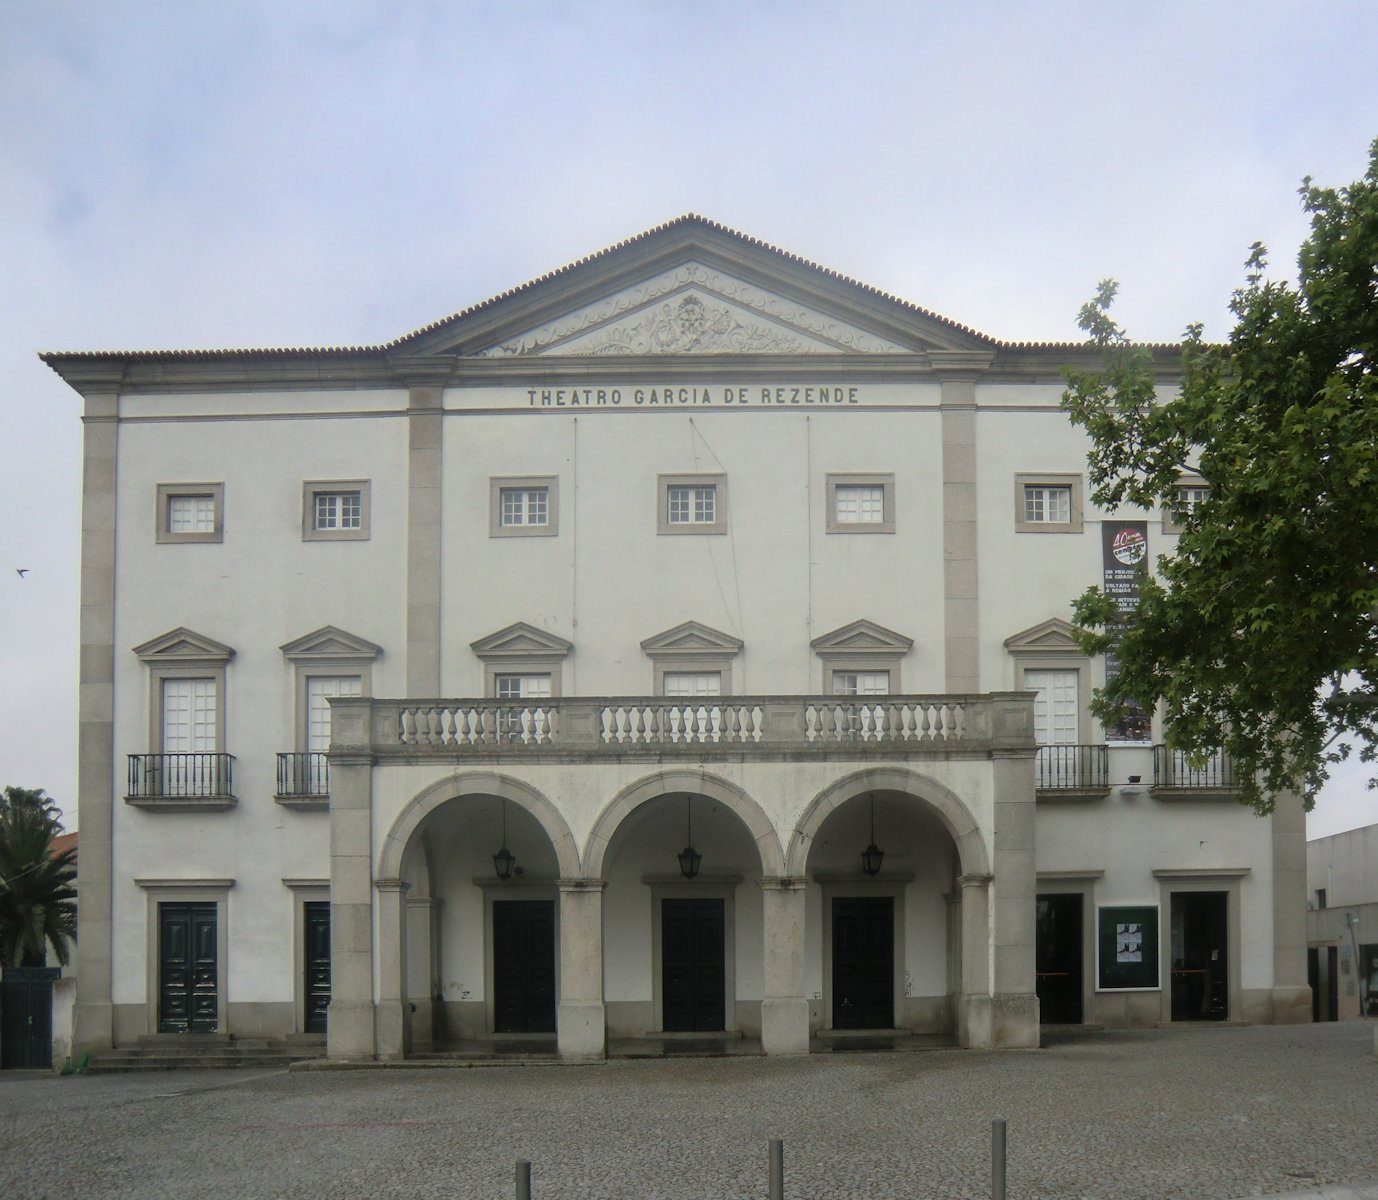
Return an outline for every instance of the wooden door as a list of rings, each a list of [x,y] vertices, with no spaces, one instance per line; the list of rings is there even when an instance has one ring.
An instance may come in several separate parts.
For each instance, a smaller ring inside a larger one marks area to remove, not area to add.
[[[661,917],[662,997],[662,1026],[665,1031],[720,1031],[725,1029],[725,907],[723,899],[663,899]]]
[[[863,898],[834,898],[832,920],[832,979],[833,1027],[839,1029],[894,1029],[894,926],[892,897],[867,897]]]
[[[554,1032],[555,1025],[554,901],[494,901],[492,908],[493,937],[494,1032]]]
[[[0,970],[0,1069],[49,1070],[52,1065],[52,986],[61,969],[45,967],[10,968]]]
[[[304,992],[304,1030],[309,1033],[325,1033],[331,989],[330,924],[330,903],[326,901],[308,901],[303,903]]]
[[[165,903],[159,905],[159,1032],[215,1032],[218,1027],[218,961],[217,906],[212,903]]]

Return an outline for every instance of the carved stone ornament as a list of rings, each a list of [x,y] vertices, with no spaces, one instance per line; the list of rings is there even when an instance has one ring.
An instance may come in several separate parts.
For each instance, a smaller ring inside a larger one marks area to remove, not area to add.
[[[913,349],[879,337],[698,263],[688,263],[507,341],[482,353],[486,357],[510,357],[549,353],[565,355],[777,353],[781,354],[908,353]]]

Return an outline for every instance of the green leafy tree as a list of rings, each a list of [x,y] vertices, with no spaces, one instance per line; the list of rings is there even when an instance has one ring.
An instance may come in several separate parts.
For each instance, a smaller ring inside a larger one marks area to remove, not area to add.
[[[1063,406],[1093,440],[1088,472],[1100,505],[1174,506],[1182,472],[1198,471],[1210,488],[1206,502],[1179,517],[1183,528],[1175,555],[1160,558],[1155,575],[1145,574],[1138,608],[1121,619],[1112,600],[1093,588],[1074,604],[1083,648],[1091,654],[1116,646],[1121,668],[1093,703],[1100,719],[1111,721],[1129,699],[1165,705],[1169,741],[1199,761],[1220,747],[1233,756],[1246,802],[1267,813],[1275,791],[1296,790],[1310,803],[1333,765],[1356,749],[1366,763],[1378,755],[1378,318],[1378,144],[1374,141],[1366,174],[1346,188],[1322,188],[1306,178],[1299,192],[1311,229],[1300,251],[1296,286],[1265,278],[1266,251],[1256,243],[1230,307],[1236,321],[1227,346],[1208,345],[1198,324],[1188,328],[1182,348],[1180,387],[1160,396],[1147,347],[1134,345],[1108,314],[1117,288],[1108,280],[1082,310],[1079,323],[1102,354],[1101,371],[1070,374]]]
[[[46,946],[50,946],[59,964],[66,965],[69,959],[69,943],[76,939],[76,851],[69,849],[53,854],[53,841],[62,831],[58,808],[42,790],[6,787],[0,801],[0,966],[43,966]]]

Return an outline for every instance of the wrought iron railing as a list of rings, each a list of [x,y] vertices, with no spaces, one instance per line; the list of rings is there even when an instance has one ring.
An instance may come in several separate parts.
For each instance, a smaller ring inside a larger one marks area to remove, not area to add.
[[[281,798],[329,798],[329,766],[328,755],[324,752],[278,752],[277,757],[277,796]]]
[[[1160,744],[1153,747],[1154,787],[1200,790],[1228,789],[1236,787],[1233,760],[1225,750],[1214,751],[1199,767],[1189,761],[1188,752]]]
[[[1043,791],[1079,790],[1109,787],[1108,746],[1088,744],[1055,744],[1039,746],[1036,763],[1036,788]]]
[[[233,755],[225,753],[187,752],[183,753],[129,754],[128,779],[128,796],[135,799],[201,799],[233,797],[232,772]]]

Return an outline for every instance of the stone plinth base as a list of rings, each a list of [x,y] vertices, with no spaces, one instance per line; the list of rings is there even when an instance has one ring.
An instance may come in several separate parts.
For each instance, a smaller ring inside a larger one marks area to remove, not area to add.
[[[606,1057],[606,1026],[605,1005],[600,1002],[562,1002],[557,1007],[557,1047],[561,1058],[567,1061],[599,1061]]]
[[[331,1059],[372,1061],[375,1056],[375,1016],[373,1003],[332,1000],[328,1008],[327,1033],[327,1054]]]
[[[809,1050],[809,1002],[802,998],[783,999],[766,999],[761,1002],[761,1041],[764,1052],[768,1055],[807,1054]]]
[[[1039,1004],[1035,994],[1007,994],[996,995],[992,1002],[992,1044],[1004,1048],[1038,1048],[1040,1044],[1040,1025]]]
[[[1309,986],[1293,987],[1274,987],[1271,992],[1271,1017],[1274,1024],[1291,1024],[1310,1023],[1312,1019],[1312,993]]]

